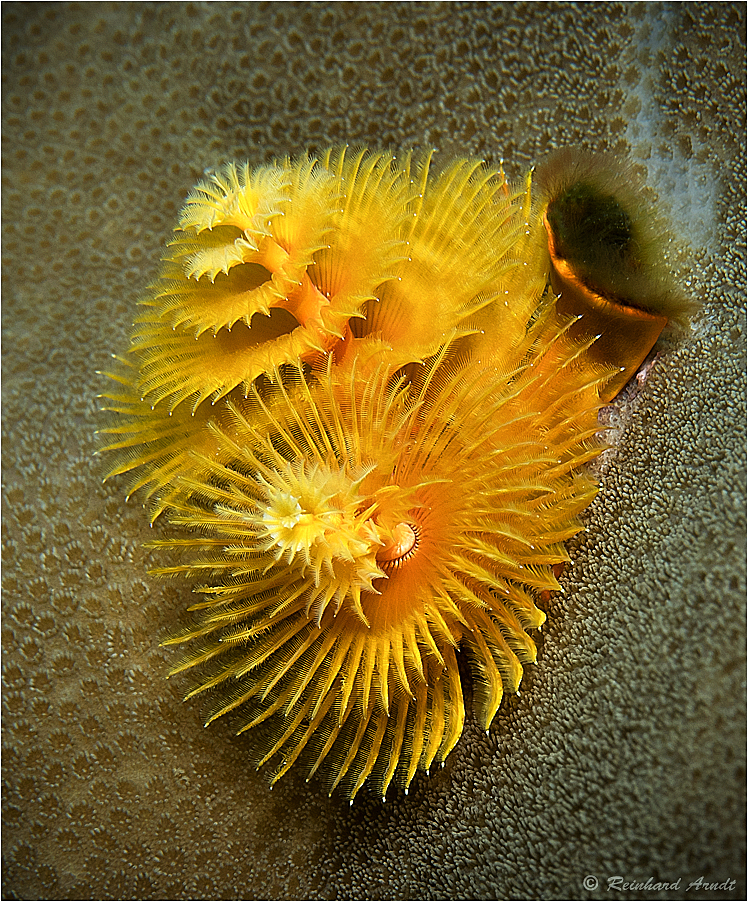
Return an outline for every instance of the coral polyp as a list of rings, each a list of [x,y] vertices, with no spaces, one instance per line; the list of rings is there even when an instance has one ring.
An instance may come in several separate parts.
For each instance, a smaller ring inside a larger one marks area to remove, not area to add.
[[[254,730],[259,763],[275,762],[274,783],[300,759],[332,789],[339,785],[351,800],[366,782],[383,797],[393,781],[407,790],[416,772],[444,760],[460,737],[466,715],[460,655],[472,671],[474,714],[488,730],[506,691],[517,692],[524,666],[537,656],[532,634],[546,619],[538,603],[559,587],[555,573],[568,559],[564,543],[582,528],[580,515],[597,491],[583,466],[599,453],[597,411],[620,376],[619,361],[594,352],[599,339],[564,310],[553,288],[555,208],[533,199],[530,179],[512,189],[501,169],[459,159],[432,176],[430,157],[343,150],[254,169],[229,165],[191,193],[134,333],[132,348],[112,374],[119,387],[105,396],[118,421],[106,430],[115,459],[110,475],[131,473],[130,491],[141,490],[155,520],[163,512],[176,532],[153,544],[179,550],[179,561],[154,572],[191,581],[199,595],[188,624],[164,641],[184,651],[172,674],[187,674],[209,707],[208,722],[231,713],[240,731]]]

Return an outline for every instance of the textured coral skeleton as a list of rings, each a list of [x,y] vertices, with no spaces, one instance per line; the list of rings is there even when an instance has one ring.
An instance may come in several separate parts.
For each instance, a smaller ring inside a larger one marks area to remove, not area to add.
[[[579,887],[564,861],[588,875],[638,859],[643,871],[688,873],[695,861],[712,861],[714,874],[744,875],[741,795],[743,618],[734,616],[744,597],[744,440],[738,427],[744,405],[743,225],[744,111],[745,8],[739,4],[567,4],[554,6],[486,4],[140,4],[98,5],[3,4],[4,79],[3,310],[4,550],[3,889],[23,898],[176,898],[181,894],[280,898],[388,895],[409,898],[518,895],[573,898]],[[406,799],[391,786],[383,807],[363,787],[351,811],[305,784],[297,763],[270,793],[262,773],[247,772],[248,733],[231,742],[231,717],[202,729],[199,700],[178,706],[182,679],[162,680],[173,649],[159,648],[159,636],[190,597],[188,585],[146,577],[161,555],[138,547],[151,533],[139,502],[123,503],[127,476],[98,485],[103,461],[87,459],[100,418],[92,403],[108,353],[128,348],[135,298],[151,280],[186,193],[207,168],[232,159],[260,163],[345,140],[504,158],[511,178],[563,141],[630,156],[699,253],[682,275],[708,307],[694,335],[661,352],[641,393],[628,390],[609,412],[618,423],[597,499],[583,515],[587,531],[567,544],[575,564],[565,570],[566,594],[549,600],[536,667],[526,668],[520,699],[506,697],[487,737],[470,716],[444,771],[416,775]],[[642,563],[633,580],[625,579],[632,558]],[[242,836],[227,856],[227,836]]]
[[[154,520],[163,513],[178,531],[160,544],[181,551],[181,562],[155,572],[190,579],[199,595],[189,624],[164,642],[187,648],[172,673],[194,673],[191,695],[209,696],[208,723],[233,711],[240,732],[258,727],[264,743],[260,764],[275,761],[274,783],[300,758],[334,790],[339,785],[351,800],[366,781],[384,798],[392,781],[407,789],[416,771],[444,761],[462,733],[465,715],[458,654],[464,654],[472,673],[475,715],[487,731],[506,691],[515,692],[537,649],[529,633],[546,619],[536,602],[559,586],[553,570],[569,559],[563,543],[583,528],[578,517],[597,492],[582,466],[599,453],[597,413],[620,369],[591,351],[598,337],[575,328],[577,317],[561,313],[552,287],[543,195],[533,196],[531,178],[513,189],[501,170],[464,158],[433,174],[430,157],[345,149],[253,169],[230,164],[194,189],[183,210],[157,280],[144,300],[130,351],[110,374],[119,387],[103,396],[117,419],[105,432],[116,461],[109,475],[131,473],[130,492],[142,491]]]

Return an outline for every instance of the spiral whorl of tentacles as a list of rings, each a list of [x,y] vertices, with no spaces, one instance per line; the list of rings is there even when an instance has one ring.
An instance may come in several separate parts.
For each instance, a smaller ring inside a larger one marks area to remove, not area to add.
[[[506,690],[517,691],[524,663],[535,661],[535,646],[527,631],[543,624],[540,594],[558,588],[552,567],[568,560],[563,542],[581,529],[578,516],[597,491],[580,467],[600,451],[595,438],[602,387],[618,367],[603,366],[588,352],[596,337],[573,332],[574,317],[559,314],[549,279],[548,245],[540,205],[531,198],[530,179],[515,191],[500,170],[462,158],[432,176],[430,156],[397,158],[385,153],[342,150],[253,169],[229,165],[192,191],[136,324],[131,349],[110,375],[119,385],[104,396],[117,419],[106,431],[115,463],[109,475],[128,473],[156,519],[163,511],[177,531],[164,545],[182,549],[182,563],[158,572],[187,576],[200,594],[188,625],[165,642],[187,649],[174,671],[194,673],[192,694],[209,696],[210,721],[233,710],[242,731],[262,724],[264,761],[276,760],[275,781],[300,758],[352,798],[367,779],[383,797],[392,779],[407,789],[416,770],[444,760],[460,736],[465,714],[457,656],[463,652],[472,671],[476,715],[487,730]]]

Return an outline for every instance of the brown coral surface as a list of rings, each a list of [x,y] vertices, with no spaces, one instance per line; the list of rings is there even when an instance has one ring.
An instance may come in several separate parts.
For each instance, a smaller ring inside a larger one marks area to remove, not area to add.
[[[680,891],[655,890],[646,897],[679,898],[697,878],[733,889],[691,891],[701,898],[745,898],[744,837],[744,327],[744,4],[223,3],[3,4],[3,244],[3,894],[5,898],[594,898],[606,892],[609,879],[680,883]],[[205,731],[197,709],[180,703],[183,686],[164,679],[170,654],[157,646],[187,603],[184,587],[154,581],[145,571],[161,561],[141,546],[155,534],[138,502],[123,502],[123,485],[102,483],[92,432],[100,423],[95,399],[110,349],[126,346],[138,296],[155,276],[160,253],[186,194],[207,168],[230,159],[264,161],[345,141],[484,155],[515,176],[549,149],[570,143],[627,153],[642,167],[692,254],[673,252],[671,262],[704,309],[690,337],[670,340],[644,380],[607,411],[616,445],[601,465],[601,492],[587,514],[588,532],[573,542],[562,595],[551,600],[536,667],[527,667],[520,697],[506,700],[487,736],[472,717],[447,766],[386,803],[362,794],[352,808],[291,773],[274,789],[248,766],[246,740],[220,722]],[[615,895],[640,899],[634,887]]]

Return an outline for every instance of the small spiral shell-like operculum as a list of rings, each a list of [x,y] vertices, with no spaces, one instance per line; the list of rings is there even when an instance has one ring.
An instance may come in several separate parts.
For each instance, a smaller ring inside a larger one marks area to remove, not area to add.
[[[397,524],[392,531],[391,537],[377,553],[377,560],[383,567],[392,567],[406,560],[416,549],[418,540],[416,528],[411,524],[402,522]]]

